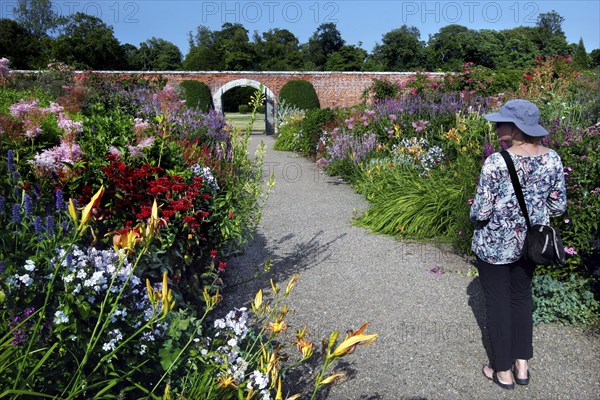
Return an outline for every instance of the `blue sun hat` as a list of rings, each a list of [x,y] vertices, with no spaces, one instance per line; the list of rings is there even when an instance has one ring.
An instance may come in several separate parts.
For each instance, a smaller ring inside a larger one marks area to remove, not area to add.
[[[539,124],[540,113],[538,108],[536,105],[529,101],[521,99],[515,99],[507,102],[502,106],[499,112],[487,114],[483,117],[489,121],[494,122],[512,122],[524,133],[530,136],[537,137],[547,136],[549,132]]]

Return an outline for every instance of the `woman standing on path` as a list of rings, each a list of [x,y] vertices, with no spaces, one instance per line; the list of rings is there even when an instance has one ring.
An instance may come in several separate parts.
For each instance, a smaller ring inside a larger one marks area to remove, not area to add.
[[[532,337],[532,306],[531,283],[535,266],[521,258],[521,250],[527,229],[525,219],[520,209],[506,164],[500,153],[494,153],[487,158],[482,168],[476,195],[469,214],[476,226],[471,246],[477,257],[476,264],[486,300],[487,324],[492,350],[491,363],[483,368],[483,374],[504,389],[514,389],[514,383],[525,385],[529,384],[528,360],[533,356]],[[498,112],[485,115],[486,119],[495,123],[499,141],[509,144],[508,152],[514,163],[523,191],[531,224],[548,224],[550,216],[561,215],[566,209],[566,192],[562,161],[556,152],[540,145],[540,140],[549,133],[539,124],[539,109],[532,103],[525,100],[510,100]]]

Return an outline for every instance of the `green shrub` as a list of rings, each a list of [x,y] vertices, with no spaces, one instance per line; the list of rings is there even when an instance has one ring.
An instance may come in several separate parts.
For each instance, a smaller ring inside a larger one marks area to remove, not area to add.
[[[489,90],[492,94],[496,94],[506,92],[512,92],[520,90],[520,84],[522,79],[523,71],[521,70],[516,70],[502,69],[500,70],[494,70],[491,75],[492,83]]]
[[[292,80],[285,84],[282,88],[279,95],[279,102],[285,101],[289,105],[303,110],[316,109],[320,108],[320,105],[318,97],[314,88],[310,82],[302,80]]]
[[[396,98],[399,93],[399,89],[398,85],[385,79],[379,79],[375,78],[370,86],[363,92],[362,96],[362,100],[364,103],[368,103],[368,100],[372,98],[373,102],[383,101],[390,98]]]
[[[179,83],[182,90],[183,98],[185,99],[187,108],[198,109],[201,111],[206,112],[213,107],[212,96],[209,87],[205,83],[196,81],[186,80]]]
[[[238,106],[238,112],[242,114],[245,114],[249,112],[249,106],[245,104],[242,104]]]
[[[299,142],[300,151],[306,156],[313,157],[316,155],[317,147],[323,127],[326,124],[334,119],[336,115],[331,109],[328,108],[324,109],[313,109],[307,110],[305,115],[300,125],[301,131],[301,136]]]
[[[260,105],[259,107],[258,105],[256,112],[259,114],[264,114],[266,110],[264,105]]]
[[[569,325],[591,325],[598,322],[599,303],[594,298],[592,292],[588,290],[588,286],[587,281],[577,279],[575,275],[571,275],[567,282],[561,282],[547,275],[541,275],[533,277],[532,286],[532,291],[534,307],[533,316],[534,323],[542,323],[559,322]]]

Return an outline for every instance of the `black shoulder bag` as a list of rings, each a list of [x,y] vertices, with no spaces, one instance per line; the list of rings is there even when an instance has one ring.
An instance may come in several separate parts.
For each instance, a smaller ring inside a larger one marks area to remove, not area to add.
[[[559,263],[562,264],[565,260],[565,252],[563,243],[558,230],[550,225],[540,225],[542,224],[531,225],[521,186],[512,160],[507,151],[504,150],[500,152],[506,162],[514,190],[527,225],[527,231],[525,240],[522,251],[523,258],[532,262],[537,265],[550,265]]]

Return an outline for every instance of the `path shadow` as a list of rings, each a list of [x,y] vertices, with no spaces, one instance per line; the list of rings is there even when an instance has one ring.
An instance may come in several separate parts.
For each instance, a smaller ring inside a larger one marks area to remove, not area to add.
[[[488,365],[492,365],[492,353],[491,344],[487,328],[485,299],[479,277],[477,277],[470,282],[466,291],[469,297],[468,304],[470,306],[478,325],[481,333],[481,338],[482,344],[486,352],[488,359]]]
[[[227,308],[227,312],[234,307],[248,307],[259,289],[270,290],[270,279],[282,286],[286,285],[293,275],[300,274],[330,260],[331,256],[331,248],[334,243],[348,235],[344,233],[326,241],[322,237],[324,230],[316,232],[309,240],[297,241],[296,235],[290,233],[274,242],[269,243],[266,237],[258,231],[248,244],[242,254],[229,260],[229,265],[222,277],[225,286],[223,290],[224,300],[219,309]]]

